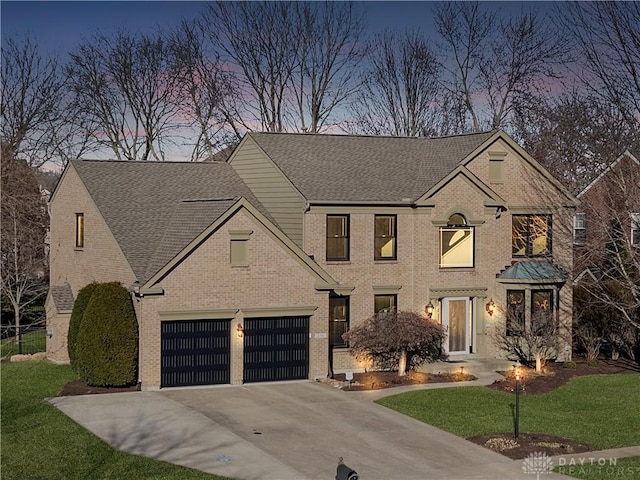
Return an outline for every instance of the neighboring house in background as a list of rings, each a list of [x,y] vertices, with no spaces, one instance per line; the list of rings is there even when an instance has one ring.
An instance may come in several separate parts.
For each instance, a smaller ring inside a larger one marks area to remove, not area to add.
[[[577,208],[574,219],[574,279],[578,282],[587,276],[599,282],[606,268],[607,256],[616,241],[621,241],[625,246],[626,251],[640,253],[640,160],[630,152],[626,151],[610,165],[578,195],[581,205]]]
[[[75,161],[68,165],[51,199],[51,292],[48,303],[49,357],[64,362],[68,316],[56,306],[91,281],[120,281],[132,291],[140,332],[140,380],[144,388],[326,377],[329,370],[363,369],[350,355],[341,334],[375,313],[397,310],[433,311],[432,316],[449,329],[445,349],[451,358],[491,358],[499,355],[489,341],[488,330],[507,312],[508,299],[519,302],[525,323],[538,308],[549,309],[562,325],[570,329],[572,296],[565,272],[572,272],[572,219],[578,200],[502,131],[438,138],[374,137],[331,135],[248,133],[225,163],[194,163]],[[495,313],[486,307],[493,302]]]

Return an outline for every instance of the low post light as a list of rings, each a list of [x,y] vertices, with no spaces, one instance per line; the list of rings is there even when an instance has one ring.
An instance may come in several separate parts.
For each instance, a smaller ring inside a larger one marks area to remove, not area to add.
[[[515,413],[514,432],[514,436],[517,441],[519,438],[519,421],[520,407],[519,403],[520,389],[520,367],[516,365],[515,370]]]

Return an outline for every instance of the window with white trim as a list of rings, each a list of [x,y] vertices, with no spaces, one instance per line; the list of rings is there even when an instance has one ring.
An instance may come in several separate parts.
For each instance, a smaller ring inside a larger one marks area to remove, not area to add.
[[[467,225],[467,220],[462,214],[456,213],[449,217],[446,227],[440,227],[440,268],[446,268],[474,267],[474,228]]]
[[[586,213],[576,213],[573,220],[574,224],[574,244],[580,245],[584,245],[586,240]]]

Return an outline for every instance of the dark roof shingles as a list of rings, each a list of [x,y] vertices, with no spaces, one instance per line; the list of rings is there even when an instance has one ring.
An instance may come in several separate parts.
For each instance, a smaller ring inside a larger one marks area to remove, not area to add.
[[[432,138],[416,137],[367,137],[363,136],[262,133],[252,133],[248,134],[283,172],[308,201],[399,202],[409,199],[415,201],[450,172],[471,152],[492,136],[496,132],[485,132],[476,134]]]
[[[58,312],[65,311],[72,311],[75,301],[72,290],[69,284],[65,283],[64,285],[60,286],[52,286],[50,287],[53,300],[56,308]]]
[[[80,176],[131,266],[138,280],[142,282],[154,274],[148,268],[162,242],[169,225],[176,224],[175,213],[185,199],[224,199],[244,197],[263,213],[269,217],[264,208],[228,163],[218,163],[98,161],[73,160],[72,164]],[[198,224],[209,222],[204,228],[215,221],[220,214],[216,212],[216,216]]]

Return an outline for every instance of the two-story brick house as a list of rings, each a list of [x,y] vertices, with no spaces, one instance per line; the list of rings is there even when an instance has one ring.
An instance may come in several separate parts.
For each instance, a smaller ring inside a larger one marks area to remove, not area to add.
[[[342,333],[375,313],[393,309],[425,312],[448,327],[447,353],[453,358],[498,356],[487,334],[513,303],[519,304],[523,323],[539,308],[549,309],[563,325],[571,325],[571,289],[564,273],[572,271],[572,222],[577,200],[502,131],[438,138],[367,137],[357,136],[253,133],[247,134],[225,164],[179,164],[75,161],[69,164],[51,200],[52,232],[51,293],[49,297],[49,356],[63,361],[70,298],[89,281],[119,280],[132,289],[140,331],[140,380],[145,387],[325,377],[329,371],[363,368],[349,354]]]

